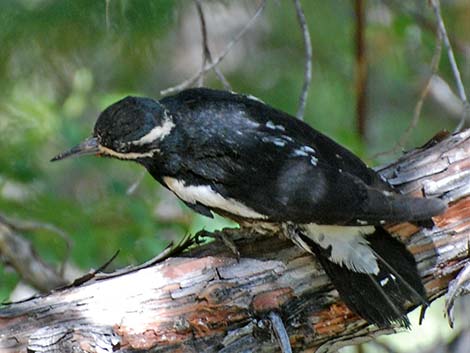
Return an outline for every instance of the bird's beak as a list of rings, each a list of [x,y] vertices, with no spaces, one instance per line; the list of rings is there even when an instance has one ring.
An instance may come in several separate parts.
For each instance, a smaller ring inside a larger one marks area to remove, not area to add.
[[[73,157],[82,155],[99,154],[100,152],[100,145],[95,137],[90,137],[78,145],[66,151],[59,154],[51,159],[51,162],[61,160],[66,158]]]

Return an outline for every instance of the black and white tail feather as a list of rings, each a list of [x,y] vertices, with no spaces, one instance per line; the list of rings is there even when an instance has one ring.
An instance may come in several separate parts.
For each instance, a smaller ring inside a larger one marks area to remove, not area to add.
[[[373,323],[382,328],[397,324],[408,328],[410,324],[407,315],[407,307],[415,305],[427,305],[425,290],[420,277],[417,271],[415,259],[402,243],[394,238],[383,228],[379,226],[353,227],[315,226],[295,227],[295,233],[289,232],[292,240],[297,244],[317,257],[343,300],[352,310],[369,322]],[[335,231],[342,229],[341,236]]]
[[[397,222],[426,222],[446,209],[444,201],[410,197],[398,194],[375,172],[349,151],[299,120],[256,100],[229,92],[198,88],[183,91],[158,101],[141,97],[127,97],[113,104],[102,113],[95,124],[93,136],[53,159],[58,160],[73,156],[95,154],[141,163],[156,179],[197,212],[210,217],[215,212],[239,222],[272,224],[293,227],[296,231],[284,233],[295,243],[318,257],[345,302],[363,318],[382,327],[397,323],[409,326],[405,308],[410,304],[425,303],[425,293],[413,257],[402,244],[385,231],[381,226]]]

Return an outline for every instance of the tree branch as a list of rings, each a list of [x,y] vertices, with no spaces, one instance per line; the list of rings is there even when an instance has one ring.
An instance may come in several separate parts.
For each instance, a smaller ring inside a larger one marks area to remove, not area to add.
[[[367,78],[368,74],[367,59],[365,32],[365,7],[364,0],[354,0],[355,18],[356,19],[355,26],[355,54],[356,72],[355,76],[356,98],[356,114],[357,130],[360,137],[364,140],[366,133],[367,98]]]
[[[65,237],[67,242],[66,234],[57,228],[51,225],[36,222],[16,221],[10,220],[0,215],[0,254],[3,258],[3,262],[12,266],[24,281],[40,291],[47,291],[62,285],[66,284],[62,271],[58,271],[41,259],[36,253],[30,242],[25,239],[22,235],[16,232],[20,229],[35,229],[40,228],[55,232]]]
[[[73,246],[73,240],[67,232],[60,228],[52,224],[46,223],[30,220],[24,220],[16,219],[8,217],[1,213],[0,214],[0,222],[9,227],[14,231],[34,231],[43,230],[54,234],[62,238],[66,246],[65,255],[63,260],[59,269],[59,273],[61,277],[63,277],[66,263],[69,259]],[[54,288],[53,287],[46,287],[48,288]]]
[[[206,63],[212,64],[212,57],[208,42],[207,27],[203,10],[201,0],[194,0],[197,8],[198,14],[200,20],[202,40],[202,48],[203,46],[202,55],[202,66],[201,70],[204,70]],[[217,77],[221,82],[226,90],[231,90],[231,86],[223,74],[218,66],[214,67],[214,71]],[[203,83],[204,75],[201,75],[198,80],[198,85],[202,87]]]
[[[436,35],[436,41],[435,50],[431,62],[430,66],[431,72],[427,81],[424,86],[417,102],[414,110],[413,117],[408,127],[400,138],[399,142],[397,143],[397,147],[403,148],[413,130],[418,124],[425,98],[426,98],[429,92],[431,85],[433,77],[437,74],[442,51],[442,36],[439,30]]]
[[[315,258],[277,236],[247,233],[244,229],[223,230],[224,234],[231,236],[242,256],[238,261],[220,240],[191,248],[179,257],[171,257],[157,264],[131,272],[121,272],[113,276],[98,274],[88,282],[53,292],[48,295],[5,306],[0,311],[0,346],[5,353],[26,352],[66,352],[74,350],[81,352],[223,352],[254,351],[262,345],[265,352],[276,352],[280,348],[271,327],[265,324],[271,312],[276,312],[282,320],[293,350],[312,348],[323,353],[349,344],[367,341],[379,335],[394,333],[394,329],[380,330],[356,316],[341,302]],[[423,147],[408,153],[398,160],[379,169],[380,174],[404,193],[429,197],[441,197],[450,203],[448,212],[434,219],[436,226],[431,229],[420,229],[414,225],[406,223],[393,226],[389,230],[401,238],[415,256],[429,299],[433,300],[446,292],[448,284],[459,270],[469,263],[468,242],[470,229],[470,129],[446,138],[436,137]]]
[[[160,92],[161,95],[165,95],[175,93],[187,88],[193,85],[197,82],[199,78],[207,72],[217,67],[220,63],[228,54],[232,49],[241,39],[262,12],[266,4],[266,0],[263,0],[255,13],[245,25],[234,37],[226,46],[222,53],[211,62],[206,64],[201,70],[194,75],[188,79],[177,85],[166,89]]]
[[[436,41],[435,48],[433,56],[431,60],[430,69],[430,74],[421,92],[418,100],[415,106],[412,119],[410,123],[393,148],[387,151],[378,153],[372,157],[375,158],[395,153],[399,151],[399,149],[403,149],[413,130],[417,125],[419,121],[424,101],[428,94],[431,88],[432,82],[436,75],[438,71],[442,52],[442,35],[440,31],[437,31],[436,36]]]
[[[281,349],[281,353],[292,353],[292,349],[290,345],[289,337],[284,324],[281,319],[279,315],[275,312],[271,311],[268,316],[270,321],[276,338]]]
[[[301,5],[300,0],[294,0],[294,3],[296,10],[297,17],[302,31],[303,39],[305,50],[305,58],[304,81],[299,99],[298,110],[296,115],[298,119],[303,120],[306,105],[308,94],[308,90],[310,85],[312,73],[312,49],[310,33],[308,27],[304,13]]]
[[[109,31],[111,26],[110,19],[110,1],[112,0],[105,0],[105,16],[106,30]]]
[[[470,113],[470,105],[468,101],[462,81],[461,77],[449,39],[443,19],[441,13],[439,0],[430,0],[430,3],[434,11],[437,21],[438,29],[441,33],[444,45],[446,47],[448,56],[449,62],[451,66],[458,92],[463,104],[463,108],[462,117],[456,129],[456,132],[461,130],[463,127],[467,118]]]

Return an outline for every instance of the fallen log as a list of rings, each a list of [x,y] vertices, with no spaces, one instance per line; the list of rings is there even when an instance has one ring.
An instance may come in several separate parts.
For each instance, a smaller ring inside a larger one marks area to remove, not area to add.
[[[285,328],[293,350],[306,352],[335,350],[345,345],[366,341],[379,335],[394,333],[394,329],[381,330],[367,323],[348,309],[341,301],[314,257],[303,252],[289,241],[273,234],[252,234],[243,229],[215,232],[216,241],[191,247],[180,254],[139,270],[94,276],[48,294],[17,303],[5,305],[0,309],[0,351],[5,353],[22,352],[268,352],[280,352],[278,337]],[[450,282],[469,261],[470,207],[470,129],[452,136],[437,137],[421,148],[408,152],[396,161],[378,169],[382,176],[404,193],[427,197],[439,197],[450,203],[446,213],[434,218],[435,226],[429,229],[406,223],[394,225],[390,229],[405,242],[416,259],[430,301],[446,293]],[[240,253],[239,260],[218,237],[220,233],[231,237]],[[282,328],[273,317],[280,317]]]

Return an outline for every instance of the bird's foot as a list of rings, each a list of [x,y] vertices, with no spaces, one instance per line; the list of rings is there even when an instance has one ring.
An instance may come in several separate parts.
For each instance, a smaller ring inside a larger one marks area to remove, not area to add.
[[[228,233],[224,231],[220,231],[215,233],[216,235],[224,244],[230,251],[235,257],[238,262],[240,259],[240,253],[236,245]]]
[[[197,233],[197,237],[209,237],[215,239],[219,239],[230,251],[235,257],[239,262],[240,257],[240,253],[236,245],[232,239],[230,234],[232,229],[225,229],[221,231],[219,231],[209,232],[205,230],[202,230]],[[238,229],[233,229],[236,230]]]

